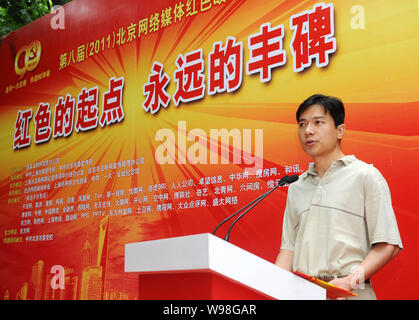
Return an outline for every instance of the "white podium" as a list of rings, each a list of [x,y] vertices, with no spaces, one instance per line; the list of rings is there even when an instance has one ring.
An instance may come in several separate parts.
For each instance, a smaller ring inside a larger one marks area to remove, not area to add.
[[[251,253],[208,233],[125,244],[125,272],[139,273],[139,299],[170,299],[174,300],[185,299],[201,300],[222,299],[276,299],[283,300],[306,299],[326,299],[326,290]]]

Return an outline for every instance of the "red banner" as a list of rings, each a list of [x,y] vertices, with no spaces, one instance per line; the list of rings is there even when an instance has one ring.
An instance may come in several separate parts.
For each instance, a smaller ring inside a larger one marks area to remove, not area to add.
[[[418,222],[414,201],[419,179],[415,169],[419,143],[416,121],[419,106],[418,63],[417,1],[295,1],[187,0],[132,1],[93,0],[73,1],[2,39],[0,53],[2,76],[0,80],[1,143],[0,198],[0,296],[6,299],[136,299],[138,292],[137,276],[124,272],[124,247],[126,243],[212,231],[219,222],[251,200],[273,188],[284,174],[303,174],[311,160],[300,148],[295,113],[300,102],[316,92],[341,97],[346,107],[346,131],[342,146],[344,152],[372,164],[381,171],[388,181],[404,248],[397,258],[372,278],[372,283],[379,299],[414,299],[418,297],[415,289],[418,256],[416,230]],[[279,251],[287,187],[280,187],[237,224],[231,234],[231,242],[273,263]]]

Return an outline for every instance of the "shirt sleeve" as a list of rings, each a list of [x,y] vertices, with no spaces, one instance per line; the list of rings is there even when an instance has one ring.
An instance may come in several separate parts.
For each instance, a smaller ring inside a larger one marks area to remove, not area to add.
[[[296,229],[297,225],[295,217],[293,213],[292,204],[292,190],[290,185],[288,190],[286,206],[284,213],[283,223],[282,230],[281,249],[289,250],[294,251],[295,242],[296,236]]]
[[[365,181],[365,217],[370,245],[381,242],[399,246],[401,248],[403,248],[399,231],[394,211],[392,206],[390,190],[386,181],[380,172],[376,168],[371,167],[372,170],[367,174]]]

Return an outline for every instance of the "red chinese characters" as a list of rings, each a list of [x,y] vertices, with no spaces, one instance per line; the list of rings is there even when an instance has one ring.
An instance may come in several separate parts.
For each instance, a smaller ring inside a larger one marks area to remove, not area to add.
[[[207,81],[207,89],[208,95],[237,91],[243,83],[243,42],[236,42],[236,37],[228,36],[224,45],[219,41],[213,43],[212,50],[208,55],[208,66],[207,79],[204,74],[204,63],[202,49],[198,49],[185,55],[179,54],[175,62],[177,68],[173,75],[177,86],[173,97],[174,106],[204,98],[205,81]],[[313,60],[316,59],[316,67],[320,68],[329,64],[329,56],[336,51],[336,40],[334,36],[334,9],[333,4],[318,3],[311,9],[291,16],[290,27],[293,33],[290,49],[293,60],[293,72],[300,72],[311,66]],[[284,25],[273,26],[268,22],[260,25],[260,31],[248,37],[249,58],[246,64],[246,71],[247,75],[259,74],[260,82],[265,83],[271,81],[274,69],[283,66],[287,63],[287,56],[283,43],[285,34]],[[163,71],[163,65],[158,62],[154,62],[148,81],[143,88],[143,93],[146,98],[142,106],[146,112],[157,113],[161,107],[167,108],[172,97],[165,91],[171,79]],[[202,1],[201,6],[205,7]]]
[[[102,127],[106,124],[107,126],[115,122],[121,122],[124,117],[124,112],[122,102],[122,93],[124,85],[124,78],[122,77],[117,79],[114,77],[109,80],[109,91],[105,92],[103,96],[103,110],[99,122]]]
[[[170,99],[170,95],[164,90],[168,84],[170,79],[166,73],[162,74],[163,70],[163,65],[155,61],[152,68],[153,73],[149,75],[148,82],[144,84],[143,89],[143,93],[146,98],[145,102],[143,103],[143,107],[146,112],[150,112],[154,114],[159,111],[160,107],[162,106],[166,108],[169,104]]]
[[[292,40],[290,44],[291,52],[293,56],[293,64],[294,72],[299,72],[311,66],[313,59],[316,59],[316,66],[320,68],[329,64],[329,55],[336,51],[336,40],[334,36],[333,4],[327,4],[321,3],[315,6],[313,10],[308,10],[290,17],[290,27],[294,32]]]
[[[22,148],[29,146],[31,142],[31,138],[28,132],[29,132],[29,122],[32,117],[32,109],[30,109],[23,111],[19,110],[15,124],[15,128],[13,144],[13,149],[17,149]]]
[[[205,87],[203,71],[204,71],[204,63],[202,49],[198,49],[185,55],[184,58],[181,53],[176,60],[176,64],[178,68],[174,73],[175,81],[177,85],[176,90],[173,96],[173,99],[175,106],[179,106],[179,102],[189,102],[197,100],[204,97]]]
[[[55,138],[63,136],[68,136],[72,133],[73,129],[74,115],[74,111],[75,99],[72,98],[71,95],[67,94],[64,101],[64,97],[59,97],[58,101],[55,107],[54,124],[54,128],[53,137]]]
[[[51,116],[50,107],[48,103],[40,103],[36,113],[34,117],[35,125],[34,141],[38,144],[44,142],[48,141],[50,139],[52,131],[51,126],[50,128]]]
[[[98,87],[95,87],[88,90],[84,87],[78,97],[77,110],[77,117],[75,125],[75,129],[77,132],[82,131],[87,131],[96,128],[98,123]]]
[[[73,97],[69,94],[59,97],[53,112],[50,109],[49,103],[40,103],[34,116],[34,140],[37,145],[50,140],[52,134],[53,138],[69,137],[75,128],[76,132],[96,129],[99,123],[102,127],[110,125],[116,122],[120,122],[124,119],[123,96],[124,78],[111,77],[109,81],[108,91],[104,92],[101,100],[99,100],[99,87],[83,88],[78,95],[77,104]],[[29,133],[29,124],[33,112],[32,108],[24,111],[19,110],[17,116],[14,128],[13,149],[20,149],[30,146],[31,142],[31,137]],[[102,111],[99,118],[99,101],[103,101]],[[51,113],[55,114],[52,120]],[[53,129],[51,126],[51,121],[53,124]]]
[[[209,61],[208,72],[209,76],[208,83],[208,94],[212,95],[216,93],[226,92],[224,91],[232,92],[236,90],[241,86],[243,75],[243,47],[242,42],[236,43],[236,39],[233,37],[228,37],[226,43],[225,47],[223,47],[221,42],[214,42],[213,49],[209,54]]]
[[[248,42],[250,53],[250,58],[247,67],[247,73],[249,74],[260,73],[260,82],[266,82],[271,80],[272,67],[273,68],[284,65],[286,62],[286,55],[285,50],[282,49],[284,43],[282,43],[284,34],[283,25],[279,25],[275,27],[271,27],[270,23],[265,23],[260,28],[260,32],[249,37]]]
[[[211,96],[238,90],[243,82],[244,66],[248,75],[258,75],[261,83],[272,81],[273,73],[287,63],[287,55],[283,43],[285,35],[284,25],[273,26],[268,22],[261,25],[256,33],[249,35],[247,41],[248,61],[244,62],[244,44],[232,36],[227,36],[225,42],[219,41],[214,42],[206,60],[203,49],[199,48],[184,54],[178,54],[174,62],[175,70],[173,74],[175,85],[173,96],[166,91],[171,79],[164,71],[164,65],[156,61],[153,64],[147,81],[141,89],[145,99],[142,104],[144,111],[155,115],[162,107],[167,108],[172,98],[175,106],[203,99],[206,93]],[[99,98],[99,87],[82,88],[77,97],[77,101],[69,94],[59,97],[55,105],[55,110],[51,112],[49,103],[41,103],[36,110],[18,111],[14,129],[13,148],[17,150],[31,145],[31,138],[28,127],[33,115],[34,131],[34,140],[37,144],[48,141],[52,134],[55,139],[72,135],[73,128],[76,132],[93,130],[99,126],[104,127],[124,120],[123,95],[125,82],[124,77],[111,77],[105,92]],[[330,56],[336,51],[337,43],[334,33],[334,5],[322,3],[315,4],[313,9],[298,13],[290,17],[289,28],[293,33],[289,48],[293,62],[293,72],[300,72],[310,67],[314,61],[317,69],[328,65]],[[138,36],[152,32],[181,19],[183,15],[192,16],[196,14],[196,1],[189,1],[185,8],[180,4],[175,7],[172,17],[171,10],[165,10],[164,14],[144,19],[145,24],[152,20],[161,24],[152,24],[156,29],[144,29],[138,24]],[[133,41],[137,35],[135,25],[130,25],[128,36],[123,31],[119,37],[121,41]],[[201,1],[201,12],[211,9],[211,1]],[[207,69],[205,74],[205,63],[207,63]],[[101,109],[98,103],[102,103]]]

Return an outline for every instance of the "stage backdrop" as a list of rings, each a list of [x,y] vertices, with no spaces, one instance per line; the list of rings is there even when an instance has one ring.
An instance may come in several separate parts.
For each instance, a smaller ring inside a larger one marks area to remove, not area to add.
[[[398,257],[371,279],[379,299],[417,299],[419,248],[417,233],[419,221],[416,199],[419,185],[419,175],[416,169],[419,152],[419,96],[418,81],[419,67],[418,0],[265,1],[249,0],[194,0],[154,1],[74,0],[68,4],[3,38],[1,42],[0,117],[1,132],[0,185],[0,295],[6,299],[136,299],[138,290],[137,276],[124,273],[124,247],[126,243],[207,232],[211,232],[217,223],[258,195],[271,189],[284,174],[303,174],[311,160],[302,152],[297,137],[295,110],[304,99],[316,92],[336,96],[344,101],[347,113],[343,150],[377,167],[388,181],[404,248]],[[230,242],[274,263],[280,247],[283,214],[288,187],[280,187],[240,221],[231,233]],[[221,228],[218,235],[223,236],[227,228]]]

